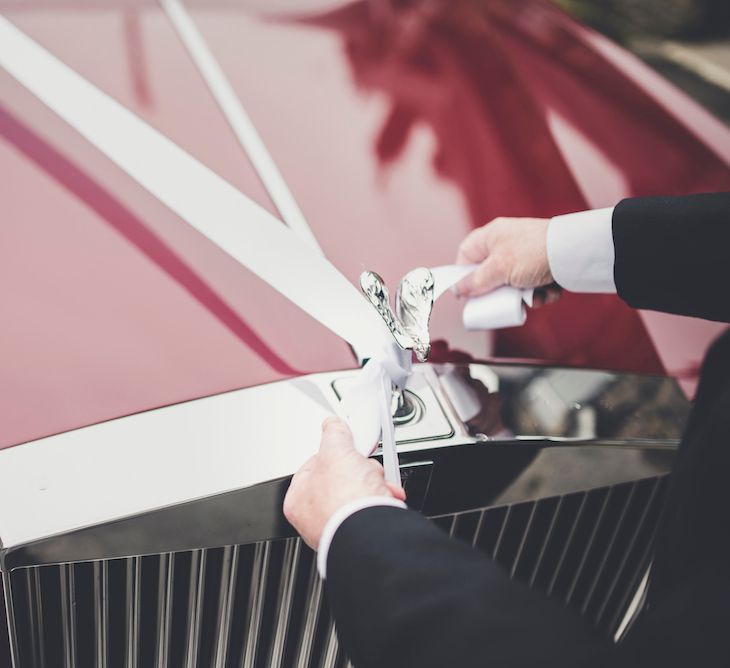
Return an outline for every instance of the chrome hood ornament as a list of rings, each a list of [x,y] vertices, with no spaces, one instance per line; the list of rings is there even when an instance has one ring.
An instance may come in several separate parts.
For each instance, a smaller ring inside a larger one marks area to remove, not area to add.
[[[430,269],[420,267],[408,272],[401,280],[396,292],[395,313],[391,307],[389,293],[382,278],[376,272],[366,271],[360,275],[360,285],[363,292],[382,318],[399,347],[404,350],[412,350],[420,362],[426,361],[430,351],[430,338],[428,327],[434,300],[434,279]]]

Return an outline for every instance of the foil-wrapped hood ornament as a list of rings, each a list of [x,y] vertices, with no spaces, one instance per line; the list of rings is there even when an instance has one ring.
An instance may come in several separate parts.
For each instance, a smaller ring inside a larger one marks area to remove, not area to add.
[[[400,281],[395,297],[395,311],[391,308],[389,292],[382,279],[377,273],[370,271],[363,272],[360,277],[360,285],[363,292],[382,318],[400,348],[413,351],[419,361],[423,362],[427,360],[430,350],[430,338],[428,327],[434,300],[434,277],[429,269],[421,267],[408,272]]]

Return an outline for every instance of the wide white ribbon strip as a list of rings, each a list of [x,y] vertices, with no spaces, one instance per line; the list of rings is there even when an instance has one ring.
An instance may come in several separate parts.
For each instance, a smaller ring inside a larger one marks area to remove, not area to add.
[[[359,405],[353,401],[348,402],[348,413],[357,440],[370,439],[370,451],[382,430],[384,436],[384,457],[388,463],[387,473],[390,480],[399,481],[390,407],[392,394],[391,382],[403,385],[410,369],[380,317],[354,286],[307,240],[303,240],[268,212],[167,138],[81,76],[27,36],[4,17],[0,17],[0,64],[18,81],[132,178],[194,228],[326,327],[352,345],[362,357],[371,359],[363,373],[364,388],[360,394],[371,399]]]
[[[0,16],[0,65],[132,178],[202,234],[343,339],[373,357],[391,337],[382,321],[356,288],[328,261],[268,212],[152,127],[79,75]]]
[[[399,350],[383,322],[357,289],[322,255],[310,239],[304,239],[188,153],[56,58],[0,15],[0,66],[139,184],[178,215],[183,220],[310,315],[354,347],[362,359],[371,359],[360,372],[360,377],[343,398],[342,411],[350,423],[358,450],[368,454],[382,434],[384,466],[388,480],[400,482],[391,413],[392,385],[403,387],[410,371],[410,352]],[[468,302],[463,321],[468,328],[510,326],[524,321],[523,293],[507,287],[486,296]],[[441,267],[433,270],[439,295],[471,271],[474,267]]]

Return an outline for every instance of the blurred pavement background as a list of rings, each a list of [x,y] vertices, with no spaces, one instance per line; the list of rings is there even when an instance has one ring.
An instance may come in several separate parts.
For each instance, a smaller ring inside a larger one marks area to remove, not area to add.
[[[577,18],[625,46],[730,126],[730,0],[556,0],[557,3]]]

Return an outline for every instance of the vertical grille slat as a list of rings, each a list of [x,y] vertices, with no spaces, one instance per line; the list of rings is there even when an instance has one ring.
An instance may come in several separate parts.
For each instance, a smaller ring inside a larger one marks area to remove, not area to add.
[[[167,553],[159,556],[158,575],[157,608],[156,658],[156,668],[166,668],[169,664],[169,658],[171,635],[171,619],[173,599],[175,554]]]
[[[454,515],[451,520],[449,532],[449,537],[453,538],[456,534],[459,522],[460,515]]]
[[[479,517],[474,533],[471,543],[472,547],[476,547],[479,541],[482,532],[482,528],[484,523],[484,519],[486,514],[486,510],[480,510]]]
[[[667,476],[653,478],[556,497],[485,509],[479,514],[469,511],[435,518],[437,526],[489,555],[504,568],[511,577],[566,602],[608,636],[612,637],[647,567]]]
[[[125,646],[126,668],[137,668],[139,661],[140,633],[140,606],[141,584],[141,557],[133,557],[127,560],[126,577],[126,623]]]
[[[322,582],[317,571],[316,559],[314,559],[311,566],[306,601],[306,611],[297,654],[296,664],[296,668],[307,668],[314,644],[317,622],[320,614],[321,602],[323,593],[322,588]]]
[[[100,561],[93,564],[94,595],[94,613],[95,627],[94,631],[95,641],[95,665],[99,668],[106,668],[109,660],[108,640],[109,634],[109,575],[107,562]]]
[[[497,539],[491,554],[492,558],[496,560],[500,552],[507,530],[509,524],[513,506],[508,506],[505,514],[502,523]]]
[[[574,537],[579,523],[582,519],[588,496],[586,493],[581,499],[576,518],[571,528],[565,543],[561,551],[557,566],[550,580],[547,590],[547,594],[551,595],[553,591],[564,564],[565,560]]]
[[[545,542],[555,513],[555,509],[560,498],[556,497],[548,500],[535,501],[531,506],[527,506],[529,513],[524,524],[524,530],[511,567],[510,576],[515,579],[528,583],[536,569],[536,565],[541,553],[545,547]]]
[[[200,649],[202,611],[205,581],[206,550],[195,550],[192,554],[191,560],[190,573],[189,596],[187,606],[188,611],[186,637],[185,664],[186,668],[197,668]]]
[[[467,512],[456,515],[456,519],[454,531],[452,537],[468,543],[472,543],[480,520],[480,512],[477,511],[473,512]]]
[[[270,543],[257,543],[255,547],[254,561],[249,603],[249,620],[247,626],[244,648],[241,660],[241,668],[254,668],[256,659],[259,635],[264,611],[265,596],[270,556]]]
[[[327,631],[325,644],[320,665],[321,668],[334,668],[337,666],[339,650],[339,645],[334,624],[330,621]]]
[[[601,504],[599,513],[594,522],[587,542],[582,550],[582,555],[577,566],[565,597],[565,601],[571,603],[579,581],[583,574],[586,563],[591,552],[597,535],[600,529],[614,492],[614,487],[609,487]]]
[[[19,651],[17,629],[15,620],[16,618],[16,609],[14,601],[11,577],[10,572],[2,571],[2,580],[4,604],[8,641],[8,652],[11,665],[15,667],[19,666]]]
[[[532,505],[529,516],[512,565],[510,572],[510,576],[514,578],[530,532],[538,506],[538,505],[535,501]]]
[[[39,573],[37,569],[28,569],[26,576],[26,592],[28,603],[28,620],[29,624],[28,631],[30,637],[31,655],[32,666],[42,668],[45,666],[45,654],[42,640],[43,636],[42,595],[40,584]]]
[[[581,614],[585,614],[597,589],[600,580],[604,572],[607,563],[615,548],[617,536],[624,525],[627,514],[634,498],[637,486],[632,484],[627,495],[618,520],[612,529],[609,541],[603,552],[603,555],[597,568],[595,571],[587,593],[581,608]]]
[[[494,554],[494,549],[501,533],[504,522],[504,517],[508,511],[506,505],[501,507],[485,509],[483,512],[484,515],[479,524],[479,535],[472,541],[476,548],[490,555]]]
[[[565,497],[561,495],[558,499],[540,549],[529,579],[529,586],[534,586],[538,573],[542,565],[545,555],[553,537],[553,533],[559,516],[560,516],[563,503]]]
[[[100,668],[241,667],[339,668],[351,665],[340,646],[317,569],[315,555],[298,538],[87,563],[44,566],[3,573],[3,584],[10,616],[13,650],[19,654],[19,666],[61,665]],[[566,602],[607,636],[616,631],[647,567],[666,483],[664,476],[534,501],[447,514],[432,520],[455,540],[464,541],[493,558],[509,576]],[[22,620],[23,628],[12,628],[13,620]]]
[[[601,622],[606,613],[611,600],[616,594],[619,582],[623,575],[629,561],[634,557],[637,549],[640,553],[633,575],[629,578],[629,583],[615,608],[608,628],[614,629],[618,627],[622,614],[644,574],[645,569],[648,565],[654,536],[656,532],[656,525],[652,526],[645,541],[643,548],[639,545],[641,535],[648,533],[643,530],[649,516],[655,513],[658,518],[660,504],[666,484],[666,477],[654,479],[650,492],[649,498],[646,503],[627,547],[616,570],[607,595],[596,616],[597,622]]]
[[[224,549],[222,561],[218,612],[217,617],[218,623],[214,649],[214,668],[226,668],[231,638],[231,628],[236,587],[240,547],[236,546],[229,546]]]
[[[75,588],[74,578],[75,572],[73,563],[60,566],[61,615],[61,621],[63,637],[63,651],[64,665],[68,668],[74,668],[77,664],[76,639],[76,611]]]
[[[643,571],[638,568],[631,579],[632,586],[626,588],[621,598],[621,602],[614,609],[614,613],[608,628],[617,629],[623,616],[626,606],[635,593],[638,586],[647,571]],[[643,552],[643,557],[639,563],[650,563],[649,559],[651,547],[648,543]]]
[[[276,624],[273,636],[271,654],[268,665],[272,667],[283,666],[285,647],[291,614],[292,602],[294,594],[301,547],[301,541],[297,539],[289,539],[286,543],[282,566],[281,578],[276,609],[277,613]]]

